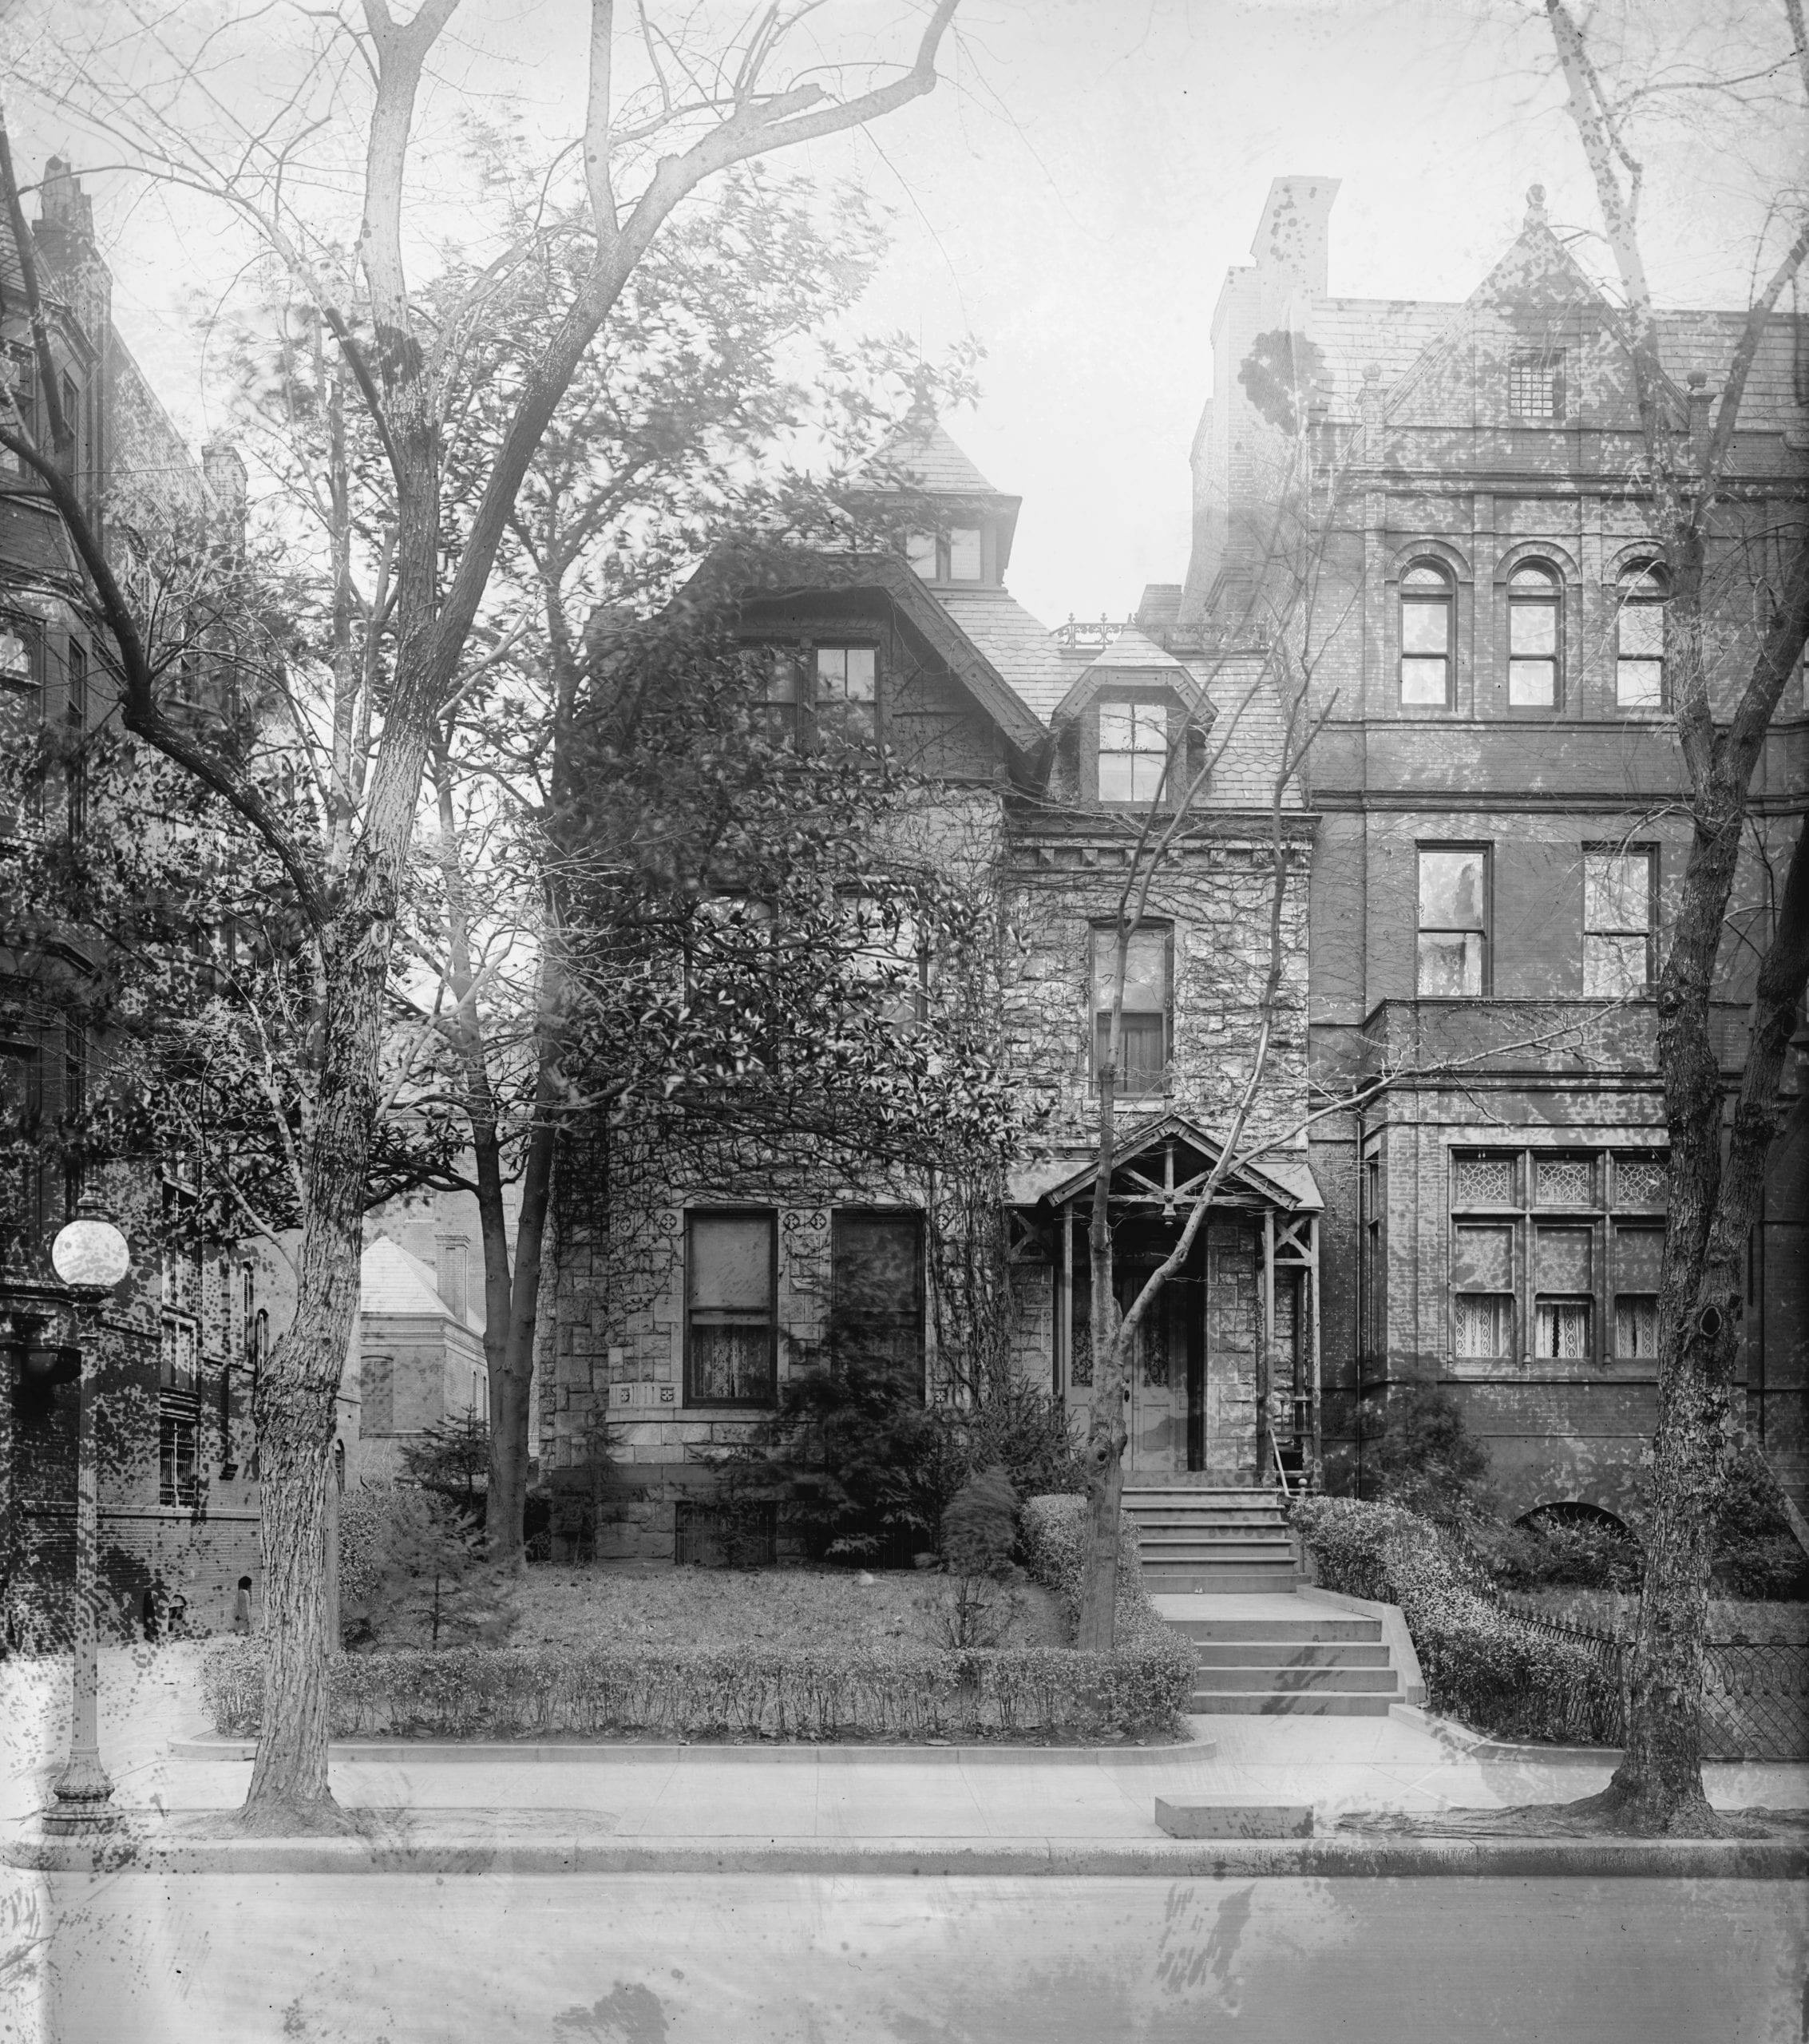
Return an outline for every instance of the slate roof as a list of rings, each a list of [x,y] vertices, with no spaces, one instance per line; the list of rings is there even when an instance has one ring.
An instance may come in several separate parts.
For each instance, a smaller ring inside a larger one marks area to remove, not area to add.
[[[457,1317],[439,1296],[434,1273],[429,1266],[389,1238],[380,1237],[364,1249],[361,1262],[360,1313],[456,1320]]]
[[[917,425],[887,444],[869,473],[890,488],[904,485],[938,493],[1000,497],[1007,497],[985,478],[936,419]]]
[[[1046,725],[1075,679],[1088,663],[1086,653],[1065,652],[1048,628],[1001,588],[960,589],[939,588],[934,599],[1039,722]]]

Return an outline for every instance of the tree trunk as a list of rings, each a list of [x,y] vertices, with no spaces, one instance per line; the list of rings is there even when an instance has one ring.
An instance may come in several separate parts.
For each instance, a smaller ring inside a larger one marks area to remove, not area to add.
[[[1122,1481],[1122,1456],[1127,1436],[1123,1410],[1127,1396],[1114,1292],[1109,1197],[1115,1154],[1115,1059],[1117,1029],[1114,1026],[1100,1072],[1098,1151],[1089,1238],[1091,1337],[1095,1377],[1083,1460],[1087,1474],[1088,1530],[1075,1645],[1088,1650],[1108,1651],[1114,1643],[1117,1573]]]

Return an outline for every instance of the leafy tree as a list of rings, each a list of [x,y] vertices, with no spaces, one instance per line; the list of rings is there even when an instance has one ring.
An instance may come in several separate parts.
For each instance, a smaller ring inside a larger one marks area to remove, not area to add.
[[[1707,151],[1724,115],[1744,126],[1761,97],[1782,133],[1809,108],[1802,8],[1789,0],[1767,30],[1754,16],[1755,50],[1716,51],[1727,66],[1682,78],[1661,27],[1635,10],[1595,12],[1581,22],[1564,0],[1544,0],[1560,77],[1590,172],[1621,296],[1625,355],[1645,447],[1632,488],[1647,509],[1668,580],[1666,659],[1692,834],[1657,989],[1657,1061],[1664,1086],[1672,1168],[1658,1312],[1659,1408],[1625,1753],[1608,1790],[1581,1806],[1614,1826],[1680,1835],[1713,1835],[1720,1827],[1701,1783],[1700,1714],[1714,1523],[1736,1455],[1735,1385],[1748,1251],[1769,1148],[1779,1122],[1782,1078],[1809,976],[1809,837],[1798,819],[1794,842],[1763,880],[1764,906],[1733,936],[1730,917],[1752,817],[1753,783],[1771,723],[1809,636],[1809,520],[1748,481],[1739,445],[1742,411],[1760,345],[1809,255],[1809,214],[1799,188],[1757,194],[1751,305],[1712,382],[1695,353],[1676,361],[1654,299],[1646,259],[1642,129],[1653,120],[1685,117],[1697,123]],[[1750,988],[1745,1060],[1731,1103],[1723,1082],[1716,1002]],[[1757,970],[1733,978],[1749,945]]]
[[[432,738],[459,679],[523,479],[581,361],[663,225],[688,194],[740,161],[881,118],[934,88],[936,58],[956,0],[938,0],[910,61],[869,89],[837,100],[813,79],[774,77],[790,60],[789,20],[764,10],[715,50],[687,48],[691,30],[619,40],[609,0],[594,4],[588,98],[579,149],[548,165],[548,185],[577,177],[588,214],[589,255],[545,344],[524,367],[502,436],[457,505],[447,501],[448,450],[463,424],[449,406],[458,342],[481,325],[489,289],[538,250],[505,246],[449,325],[412,279],[404,224],[420,159],[414,121],[426,71],[457,0],[426,0],[406,22],[370,0],[358,26],[329,14],[269,105],[270,49],[263,17],[164,18],[57,78],[154,173],[217,198],[318,311],[378,445],[394,511],[393,547],[370,576],[382,599],[356,605],[351,533],[341,518],[321,570],[331,592],[332,656],[319,726],[333,735],[321,814],[307,820],[285,810],[231,732],[197,731],[171,711],[111,537],[91,519],[73,471],[75,440],[52,373],[29,236],[15,233],[38,341],[48,430],[42,442],[14,415],[0,425],[0,443],[33,473],[79,554],[110,644],[125,726],[212,789],[262,842],[280,869],[311,962],[307,1125],[298,1148],[302,1221],[296,1314],[259,1385],[264,1550],[270,1557],[264,1725],[243,1820],[249,1829],[338,1824],[326,1769],[324,1543],[334,1395],[350,1337],[372,1130],[378,1123],[397,921]],[[302,209],[336,187],[318,160],[348,150],[365,166],[353,261],[341,260],[342,222]],[[645,58],[643,103],[622,105],[627,67]],[[8,215],[23,228],[10,153],[0,152]]]

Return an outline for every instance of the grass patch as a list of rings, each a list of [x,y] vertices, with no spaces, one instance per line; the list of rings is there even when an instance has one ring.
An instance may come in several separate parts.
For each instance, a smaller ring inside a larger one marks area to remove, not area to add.
[[[633,1574],[605,1565],[588,1569],[544,1563],[530,1569],[518,1590],[513,1643],[521,1646],[711,1648],[741,1643],[799,1650],[940,1644],[940,1612],[954,1589],[948,1577],[916,1571],[874,1572],[869,1583],[845,1569],[804,1568],[754,1571],[683,1569]],[[1054,1647],[1065,1642],[1060,1608],[1052,1593],[1027,1582],[999,1594],[1017,1602],[1000,1645]]]

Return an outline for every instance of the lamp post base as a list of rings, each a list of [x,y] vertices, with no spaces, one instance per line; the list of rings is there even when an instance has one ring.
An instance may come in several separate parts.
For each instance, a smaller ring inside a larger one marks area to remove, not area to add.
[[[96,1753],[81,1753],[70,1756],[53,1785],[53,1801],[42,1816],[46,1832],[58,1834],[105,1828],[116,1821],[117,1815],[111,1803],[113,1785]]]

